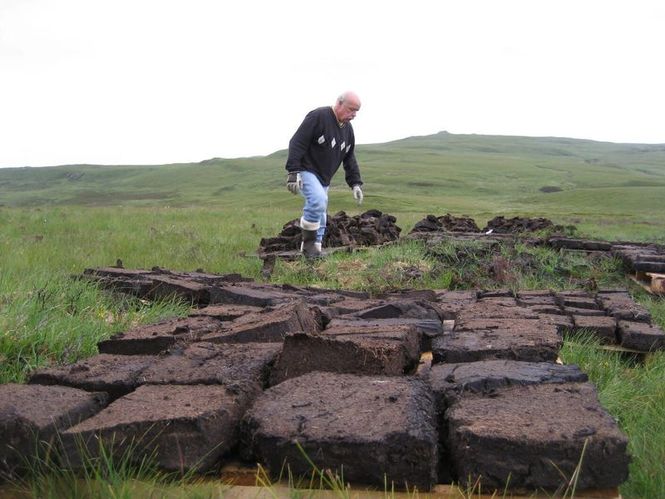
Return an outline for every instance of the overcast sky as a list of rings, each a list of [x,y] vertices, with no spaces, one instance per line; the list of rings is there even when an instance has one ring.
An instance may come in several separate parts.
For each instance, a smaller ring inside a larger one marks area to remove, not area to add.
[[[665,3],[661,0],[389,1],[185,0],[0,0],[0,167],[84,163],[107,164],[152,164],[199,161],[210,158],[264,155],[284,148],[309,109],[332,104],[339,93],[350,88],[360,95],[363,106],[353,124],[359,145],[439,132],[572,137],[617,142],[665,143]]]

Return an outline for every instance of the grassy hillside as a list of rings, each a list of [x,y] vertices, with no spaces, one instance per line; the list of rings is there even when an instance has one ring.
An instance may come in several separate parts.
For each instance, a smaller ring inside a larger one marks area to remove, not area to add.
[[[659,238],[665,225],[662,215],[665,207],[665,145],[616,144],[572,139],[442,134],[409,138],[388,143],[358,146],[357,154],[365,182],[366,206],[399,215],[399,222],[407,227],[429,213],[439,215],[447,213],[474,215],[480,225],[497,214],[546,216],[560,223],[573,223],[592,235],[609,238]],[[295,217],[301,201],[285,194],[283,166],[287,152],[281,151],[266,157],[206,160],[200,163],[151,166],[106,166],[78,165],[43,168],[0,169],[0,206],[27,207],[56,205],[181,207],[198,206],[284,212],[286,219]],[[341,174],[335,178],[331,196],[331,211],[355,209]]]

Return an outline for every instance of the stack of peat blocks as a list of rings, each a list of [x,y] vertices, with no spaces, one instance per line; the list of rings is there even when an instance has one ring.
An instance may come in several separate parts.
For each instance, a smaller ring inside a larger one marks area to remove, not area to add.
[[[95,269],[84,275],[114,289],[149,297],[176,294],[192,302],[196,309],[187,317],[135,328],[99,343],[99,354],[71,365],[36,370],[26,385],[0,384],[0,470],[5,476],[22,472],[22,457],[35,452],[41,441],[56,446],[63,466],[81,467],[87,456],[102,452],[127,453],[136,461],[151,455],[162,469],[176,471],[216,472],[227,462],[260,463],[275,476],[287,465],[294,475],[310,475],[312,465],[339,473],[345,482],[382,488],[386,482],[411,489],[428,490],[440,483],[482,484],[483,489],[548,490],[560,488],[579,466],[577,489],[614,489],[628,477],[627,438],[600,403],[594,387],[576,366],[556,363],[564,332],[584,329],[634,349],[664,348],[665,333],[650,323],[650,315],[622,290],[582,293],[405,290],[373,298],[364,293],[260,284],[236,277],[117,269]]]

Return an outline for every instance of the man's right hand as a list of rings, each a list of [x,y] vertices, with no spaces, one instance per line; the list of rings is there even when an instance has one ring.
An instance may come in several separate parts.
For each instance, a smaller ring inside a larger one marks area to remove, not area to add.
[[[295,195],[299,193],[303,187],[303,183],[302,178],[300,172],[290,172],[287,176],[287,182],[286,184],[288,191]]]

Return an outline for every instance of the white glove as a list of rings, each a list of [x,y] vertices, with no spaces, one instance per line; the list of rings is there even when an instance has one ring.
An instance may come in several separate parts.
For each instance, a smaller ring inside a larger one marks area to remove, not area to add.
[[[303,183],[302,178],[300,172],[289,172],[287,178],[287,187],[288,191],[295,195],[301,191],[303,187]]]
[[[364,197],[363,192],[360,185],[354,185],[352,189],[354,199],[356,200],[358,205],[362,204],[363,199]]]

